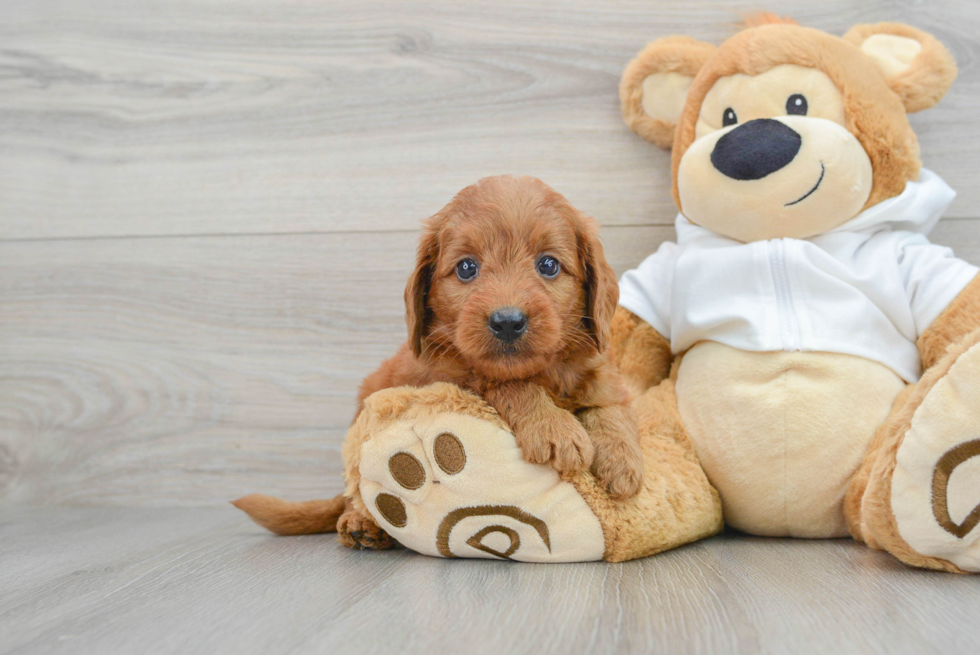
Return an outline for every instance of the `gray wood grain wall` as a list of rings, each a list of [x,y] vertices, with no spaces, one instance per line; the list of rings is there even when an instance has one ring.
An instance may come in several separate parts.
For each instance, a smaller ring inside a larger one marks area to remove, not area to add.
[[[485,175],[507,172],[538,175],[602,222],[607,251],[618,272],[630,267],[672,235],[668,155],[631,134],[620,121],[616,88],[622,66],[650,39],[675,32],[717,42],[734,32],[741,12],[776,3],[686,0],[595,2],[373,2],[241,0],[6,2],[0,23],[0,499],[7,503],[210,505],[256,489],[302,499],[341,489],[339,451],[359,380],[404,339],[401,294],[411,263],[419,220],[437,210],[459,189]],[[980,14],[974,2],[794,1],[777,3],[779,12],[839,35],[854,23],[897,19],[931,31],[950,47],[960,64],[960,79],[938,107],[913,117],[925,161],[961,193],[933,238],[980,264],[980,65]]]

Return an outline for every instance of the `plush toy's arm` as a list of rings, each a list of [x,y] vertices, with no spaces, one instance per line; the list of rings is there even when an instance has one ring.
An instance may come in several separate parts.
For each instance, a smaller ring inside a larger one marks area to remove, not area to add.
[[[980,275],[977,275],[959,294],[919,337],[917,343],[922,359],[923,369],[927,369],[934,365],[943,355],[949,346],[954,344],[968,334],[980,328]]]
[[[611,337],[611,356],[634,394],[639,395],[649,388],[658,384],[669,375],[671,363],[673,359],[669,341],[646,322],[620,305],[617,309],[612,322]]]

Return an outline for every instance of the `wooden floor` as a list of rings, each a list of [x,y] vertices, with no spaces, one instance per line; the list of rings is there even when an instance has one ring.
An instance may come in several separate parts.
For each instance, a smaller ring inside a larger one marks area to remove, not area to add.
[[[601,222],[607,253],[619,273],[673,237],[668,154],[633,136],[620,119],[616,83],[625,64],[649,39],[676,32],[719,43],[734,32],[741,12],[766,7],[839,35],[855,23],[898,19],[931,31],[952,49],[961,77],[937,108],[912,116],[926,163],[961,194],[932,237],[980,265],[980,4],[972,0],[753,1],[651,0],[364,1],[320,0],[0,0],[0,524],[0,652],[34,653],[484,651],[607,652],[612,649],[678,652],[977,652],[980,580],[911,571],[850,542],[796,542],[727,537],[627,565],[519,566],[342,551],[329,538],[269,539],[224,504],[241,494],[259,490],[301,500],[341,490],[339,446],[352,413],[357,383],[404,339],[402,292],[412,262],[419,220],[435,212],[459,189],[483,176],[508,172],[540,176]]]
[[[344,550],[330,535],[287,538],[271,536],[242,521],[231,509],[59,508],[0,508],[0,653],[262,653],[556,653],[855,653],[976,654],[980,586],[974,578],[914,571],[850,541],[807,541],[722,537],[636,562],[542,565],[470,560],[443,561],[404,551],[374,552]]]

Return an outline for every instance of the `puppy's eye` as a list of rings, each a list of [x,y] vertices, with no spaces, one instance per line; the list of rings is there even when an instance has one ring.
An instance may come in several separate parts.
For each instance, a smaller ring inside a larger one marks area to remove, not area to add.
[[[736,124],[738,121],[737,117],[733,109],[729,107],[723,113],[723,127],[725,127]]]
[[[560,264],[557,259],[551,256],[545,255],[538,260],[536,266],[537,270],[543,277],[551,279],[557,277],[561,270]]]
[[[788,97],[786,104],[786,110],[788,115],[806,115],[808,110],[808,104],[806,98],[801,94],[794,94]]]
[[[459,279],[464,282],[472,281],[478,273],[479,267],[475,260],[468,258],[457,263],[456,268],[456,274]]]

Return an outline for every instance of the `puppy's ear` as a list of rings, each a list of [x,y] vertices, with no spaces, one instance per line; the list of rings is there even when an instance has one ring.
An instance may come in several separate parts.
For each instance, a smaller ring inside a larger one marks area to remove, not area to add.
[[[619,291],[616,274],[605,258],[603,248],[598,235],[598,227],[594,219],[580,214],[576,210],[575,226],[579,259],[584,278],[586,297],[586,305],[584,321],[592,342],[598,351],[605,351],[609,343],[611,325],[618,301]]]
[[[405,292],[406,320],[409,338],[409,344],[416,357],[421,357],[431,321],[431,310],[428,304],[428,298],[439,255],[439,234],[447,219],[446,209],[444,209],[424,222],[417,252],[415,268],[408,280]]]
[[[951,86],[957,74],[956,63],[948,49],[932,35],[907,25],[896,23],[880,23],[873,25],[858,25],[850,29],[843,38],[857,46],[875,62],[884,75],[888,84],[900,97],[908,113],[927,109],[938,103]]]
[[[701,67],[715,52],[716,46],[684,36],[671,36],[651,42],[627,66],[621,79],[619,92],[624,120],[631,129],[645,139],[663,148],[670,149],[673,143],[675,131],[693,79]]]

